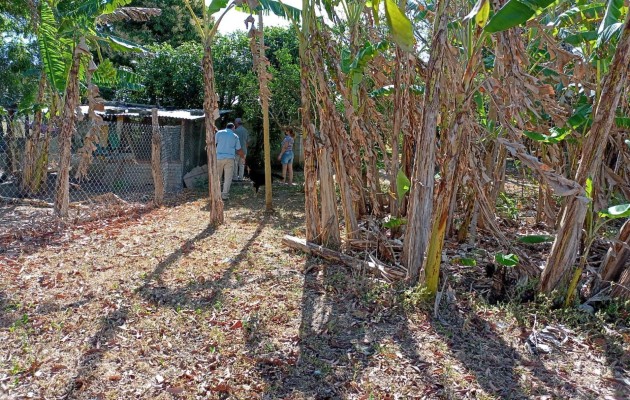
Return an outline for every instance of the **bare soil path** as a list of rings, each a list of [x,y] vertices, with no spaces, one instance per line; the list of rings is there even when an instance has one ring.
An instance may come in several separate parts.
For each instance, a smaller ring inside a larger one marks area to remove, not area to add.
[[[430,310],[415,306],[414,294],[404,292],[287,249],[280,244],[283,234],[303,236],[303,194],[298,187],[274,186],[276,213],[264,215],[264,195],[254,196],[248,187],[236,186],[226,209],[226,224],[213,231],[207,225],[206,201],[190,194],[174,204],[156,210],[77,225],[49,238],[0,255],[0,399],[448,399],[623,399],[630,393],[629,331],[607,328],[567,328],[567,340],[548,354],[531,354],[526,341],[533,330],[558,323],[545,316],[507,306],[489,306],[467,287],[456,287],[457,296],[444,301],[439,319]]]

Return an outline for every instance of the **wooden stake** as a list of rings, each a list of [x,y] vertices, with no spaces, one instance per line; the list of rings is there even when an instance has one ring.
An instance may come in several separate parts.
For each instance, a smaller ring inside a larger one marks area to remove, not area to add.
[[[154,184],[154,205],[159,206],[162,204],[164,196],[164,179],[161,167],[161,138],[158,119],[158,112],[157,108],[152,108],[152,148],[151,165]]]

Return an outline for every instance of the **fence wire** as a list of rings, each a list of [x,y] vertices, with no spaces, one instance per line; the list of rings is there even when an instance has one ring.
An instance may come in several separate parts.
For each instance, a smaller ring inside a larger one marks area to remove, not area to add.
[[[152,125],[122,122],[106,122],[96,128],[88,121],[78,122],[71,144],[70,202],[88,201],[96,196],[111,193],[128,202],[148,203],[153,200],[154,186],[151,166],[152,146]],[[13,117],[0,117],[0,196],[4,198],[23,199],[36,199],[48,202],[54,201],[59,164],[59,127],[43,123],[41,137],[34,138],[32,121],[27,117]],[[166,195],[177,193],[182,190],[183,164],[180,137],[181,130],[179,126],[161,126],[159,130],[161,138],[161,153],[160,162]]]

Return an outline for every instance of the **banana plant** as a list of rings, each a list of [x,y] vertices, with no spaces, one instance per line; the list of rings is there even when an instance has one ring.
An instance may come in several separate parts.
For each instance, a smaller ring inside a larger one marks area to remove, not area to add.
[[[202,65],[204,85],[204,106],[208,173],[210,224],[214,226],[224,223],[223,204],[221,197],[220,180],[215,179],[218,175],[217,159],[215,150],[216,146],[215,133],[217,129],[214,123],[219,116],[218,100],[215,88],[215,81],[212,54],[212,45],[221,21],[227,13],[237,5],[237,0],[212,0],[208,6],[202,7],[202,16],[198,16],[194,11],[190,0],[184,0],[191,17],[193,26],[200,38],[204,49],[204,54],[202,60]],[[218,13],[221,9],[224,9],[215,21],[213,14]]]
[[[574,179],[579,185],[584,185],[588,177],[595,175],[596,170],[601,167],[604,151],[608,142],[611,129],[615,122],[616,112],[618,105],[623,104],[621,92],[624,87],[624,79],[630,59],[630,15],[626,15],[623,25],[622,34],[619,39],[611,62],[595,104],[593,115],[593,122],[584,141],[578,170]],[[558,233],[541,280],[541,289],[548,292],[558,287],[564,286],[566,276],[574,262],[582,234],[582,228],[588,211],[587,206],[579,196],[572,196],[568,200]]]
[[[597,212],[594,208],[592,179],[588,178],[586,186],[586,194],[590,201],[588,206],[587,217],[585,222],[584,233],[585,234],[582,251],[579,258],[579,262],[577,267],[574,271],[566,292],[564,303],[564,307],[569,307],[573,302],[576,292],[577,287],[583,272],[587,264],[591,248],[598,234],[605,225],[614,220],[630,217],[630,204],[626,203],[608,207],[605,209]]]
[[[566,126],[582,130],[583,141],[580,161],[574,180],[580,185],[584,186],[588,177],[594,175],[596,169],[601,163],[609,132],[615,123],[620,94],[625,69],[628,63],[627,47],[630,42],[628,26],[627,10],[622,0],[609,0],[604,3],[599,2],[548,0],[510,0],[492,15],[484,29],[488,33],[500,32],[523,24],[533,18],[554,28],[552,33],[572,50],[572,56],[582,57],[584,63],[594,64],[596,71],[594,96],[588,90],[584,90],[587,101],[575,104],[574,113]],[[582,226],[588,213],[584,195],[575,195],[568,198],[563,217],[546,267],[542,274],[540,289],[548,293],[557,288],[566,288],[568,273],[575,260],[581,238]],[[559,140],[563,133],[542,135],[533,139],[548,143]],[[561,13],[553,18],[556,12]]]
[[[123,51],[144,52],[141,47],[131,42],[108,33],[102,28],[113,20],[128,19],[136,21],[144,21],[151,17],[160,13],[160,9],[153,9],[132,7],[128,9],[124,8],[131,0],[55,0],[39,2],[39,14],[40,18],[37,36],[43,68],[47,78],[52,87],[60,93],[64,92],[71,78],[68,74],[72,60],[73,52],[77,47],[82,47],[86,56],[91,49],[96,52],[101,63],[103,60],[100,49],[105,44],[116,51]],[[125,74],[121,73],[116,79],[122,82]]]
[[[107,18],[129,18],[140,15],[147,18],[160,12],[155,9],[137,9],[126,13],[120,9],[132,0],[51,0],[39,2],[39,24],[37,36],[44,73],[54,93],[53,98],[61,94],[63,102],[62,123],[59,139],[60,149],[60,159],[54,210],[58,216],[63,218],[68,217],[69,191],[70,143],[77,116],[75,110],[79,103],[79,80],[81,75],[86,73],[86,66],[93,71],[97,69],[90,50],[95,50],[101,61],[100,46],[106,45],[117,51],[143,51],[143,49],[125,40],[106,33],[100,28],[100,24],[107,24]]]

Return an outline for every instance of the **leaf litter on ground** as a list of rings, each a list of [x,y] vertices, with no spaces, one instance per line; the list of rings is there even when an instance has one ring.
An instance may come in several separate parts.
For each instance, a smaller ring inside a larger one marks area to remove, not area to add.
[[[603,333],[572,327],[567,340],[553,336],[559,351],[530,353],[527,339],[536,331],[538,344],[545,343],[545,330],[560,326],[548,316],[533,317],[526,308],[520,315],[508,307],[488,305],[483,299],[492,278],[482,279],[484,266],[497,250],[490,245],[476,255],[477,266],[462,266],[448,261],[467,256],[474,249],[447,242],[445,269],[455,295],[440,304],[439,320],[433,317],[433,309],[414,302],[394,285],[357,275],[346,269],[283,247],[280,239],[287,233],[303,232],[302,192],[290,186],[274,189],[276,213],[270,217],[264,214],[264,201],[237,187],[226,211],[226,224],[213,230],[207,226],[206,201],[190,193],[162,208],[118,214],[49,230],[49,238],[36,243],[11,238],[11,252],[0,253],[0,394],[10,397],[128,399],[281,398],[304,399],[333,398],[363,399],[440,398],[622,398],[628,389],[628,332],[612,326]]]

